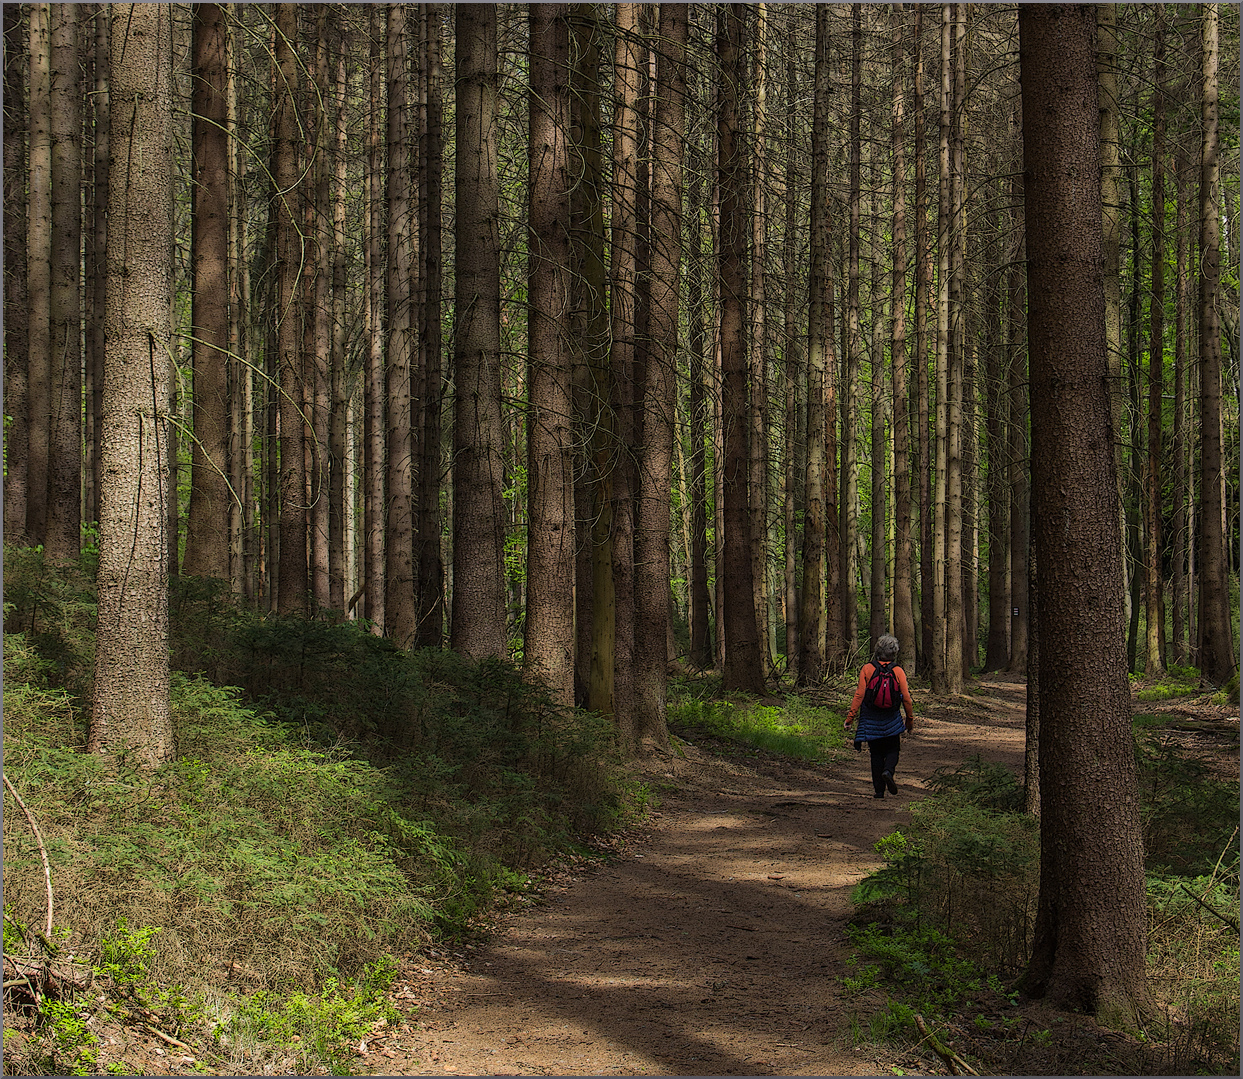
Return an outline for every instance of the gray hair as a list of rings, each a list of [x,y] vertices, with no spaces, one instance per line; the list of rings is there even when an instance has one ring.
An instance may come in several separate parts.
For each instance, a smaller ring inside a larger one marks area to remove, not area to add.
[[[882,662],[889,662],[896,658],[900,649],[899,641],[896,637],[887,634],[880,637],[876,646],[876,658]]]

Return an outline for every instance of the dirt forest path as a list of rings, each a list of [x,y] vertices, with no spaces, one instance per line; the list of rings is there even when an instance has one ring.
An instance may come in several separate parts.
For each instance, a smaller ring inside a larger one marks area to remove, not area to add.
[[[841,998],[839,976],[848,972],[846,930],[852,887],[879,863],[872,844],[904,821],[936,768],[957,765],[973,753],[1021,770],[1025,686],[1002,676],[973,686],[974,694],[930,708],[915,694],[918,727],[902,749],[898,797],[872,798],[867,752],[819,769],[768,760],[724,760],[693,748],[654,769],[649,780],[662,805],[641,836],[632,836],[608,863],[569,870],[545,884],[539,901],[508,914],[490,940],[469,949],[417,955],[403,967],[394,990],[397,1005],[414,1010],[407,1028],[363,1046],[358,1071],[380,1074],[563,1075],[567,1074],[818,1075],[919,1074],[925,1070],[918,1060],[881,1059],[851,1043],[851,1006]]]

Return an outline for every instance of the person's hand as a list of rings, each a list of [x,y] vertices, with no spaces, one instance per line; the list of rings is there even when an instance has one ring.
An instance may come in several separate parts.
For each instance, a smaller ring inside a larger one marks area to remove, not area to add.
[[[853,722],[852,718],[848,717],[844,720],[843,729],[849,729]]]
[[[908,717],[905,722],[905,729],[908,733],[912,731],[914,723],[913,717]]]

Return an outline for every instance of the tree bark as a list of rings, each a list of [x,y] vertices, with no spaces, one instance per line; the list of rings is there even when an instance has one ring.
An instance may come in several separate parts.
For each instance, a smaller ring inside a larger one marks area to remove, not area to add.
[[[665,717],[670,593],[669,532],[678,333],[686,78],[687,11],[684,5],[662,4],[658,34],[655,124],[653,130],[651,301],[651,341],[643,389],[644,435],[641,449],[635,535],[635,686],[634,737],[639,747],[662,747],[669,743]]]
[[[457,137],[455,154],[456,240],[455,306],[458,322],[455,335],[453,574],[451,641],[453,649],[473,658],[506,655],[506,628],[504,549],[505,512],[501,486],[503,434],[501,413],[499,183],[497,149],[498,85],[496,8],[489,4],[465,4],[455,8],[456,32]]]
[[[751,522],[752,578],[762,666],[766,677],[771,670],[767,541],[768,525],[768,344],[767,337],[765,252],[767,245],[767,199],[768,169],[765,131],[768,89],[768,4],[755,4],[752,92],[751,251],[748,348],[749,354],[749,499]]]
[[[1233,645],[1229,597],[1228,562],[1223,524],[1224,515],[1221,394],[1222,390],[1222,355],[1220,325],[1217,307],[1220,284],[1220,254],[1218,136],[1218,4],[1206,4],[1201,8],[1202,78],[1201,115],[1199,282],[1201,459],[1200,476],[1199,568],[1199,659],[1202,676],[1214,685],[1224,684],[1237,669],[1237,656]]]
[[[1033,423],[1033,517],[1038,564],[1041,825],[1041,881],[1032,957],[1023,982],[1026,992],[1115,1021],[1134,1021],[1148,1004],[1145,970],[1146,917],[1142,842],[1118,581],[1121,556],[1116,521],[1101,249],[1097,88],[1093,73],[1096,13],[1089,5],[1044,5],[1019,8],[1030,292],[1029,321]]]
[[[905,67],[903,62],[905,17],[902,4],[896,4],[893,11],[894,58],[893,63],[892,149],[894,190],[893,207],[893,306],[892,347],[893,469],[895,501],[893,613],[894,634],[913,660],[918,651],[916,639],[912,590],[912,521],[909,437],[908,367],[906,351],[906,182],[904,128],[905,122]],[[917,362],[922,363],[922,355],[917,355]]]
[[[408,5],[398,3],[387,8],[386,50],[387,157],[386,172],[387,234],[385,278],[386,342],[385,368],[386,424],[385,631],[402,649],[413,645],[417,627],[414,555],[414,453],[412,397],[412,367],[415,324],[409,271],[414,259],[412,235],[416,222],[411,206],[411,181],[409,147]]]
[[[27,386],[30,361],[27,280],[27,179],[30,175],[27,148],[29,117],[27,90],[30,76],[21,5],[13,4],[3,8],[4,56],[3,128],[4,384],[5,410],[13,417],[4,437],[5,461],[3,508],[4,531],[10,544],[20,546],[27,542],[26,527],[30,425]],[[106,22],[106,11],[97,16]]]
[[[612,571],[615,611],[612,670],[614,719],[622,744],[633,745],[634,551],[634,463],[628,448],[634,444],[634,423],[637,275],[638,107],[644,50],[639,34],[639,4],[618,4],[615,15],[613,169],[611,219],[610,308],[612,345],[609,358],[611,403],[616,425],[616,444],[612,476]]]
[[[303,442],[301,343],[301,317],[296,288],[302,255],[293,209],[298,183],[298,124],[296,108],[300,69],[295,55],[299,17],[295,5],[275,5],[277,86],[273,112],[273,134],[275,145],[277,288],[277,345],[280,389],[279,562],[277,589],[277,611],[282,614],[306,614],[307,605],[307,549],[305,460]]]
[[[525,677],[542,682],[557,702],[569,708],[574,703],[574,638],[573,567],[574,561],[573,469],[571,430],[571,356],[568,334],[570,241],[569,232],[569,198],[570,188],[568,63],[569,59],[568,5],[564,4],[533,4],[529,9],[530,26],[529,165],[528,290],[529,409],[527,427],[528,582],[523,669]]]
[[[829,58],[829,7],[820,4],[816,9],[816,28],[811,187],[807,414],[807,445],[805,462],[802,579],[800,591],[798,685],[811,687],[823,681],[827,672],[827,636],[831,626],[829,604],[836,606],[836,597],[825,594],[827,559],[828,502],[825,485],[836,464],[828,455],[830,420],[826,408],[826,376],[833,362],[833,330],[826,317],[826,297],[831,286],[829,272],[830,201],[828,192],[830,63]],[[842,635],[838,614],[837,636]]]
[[[441,553],[442,400],[443,390],[441,313],[442,305],[442,207],[443,107],[441,79],[441,17],[439,4],[426,4],[425,8],[425,83],[426,115],[420,157],[420,204],[425,224],[422,244],[423,302],[420,321],[422,438],[419,473],[418,598],[418,646],[441,648],[444,634],[444,574]]]
[[[938,269],[936,387],[936,451],[933,542],[933,611],[931,681],[933,694],[942,695],[950,692],[950,673],[948,657],[949,620],[948,587],[952,571],[948,568],[949,502],[949,461],[950,327],[951,171],[950,167],[951,101],[951,5],[942,4],[940,70],[940,157],[938,225]]]
[[[384,366],[384,261],[383,257],[384,207],[382,110],[383,104],[383,42],[378,4],[370,6],[368,14],[368,30],[370,41],[370,98],[366,178],[367,218],[365,269],[367,297],[367,349],[364,394],[364,563],[365,615],[374,634],[382,634],[385,623],[386,564],[385,521],[385,418],[386,410]]]
[[[724,446],[724,523],[725,639],[724,688],[760,694],[765,690],[755,613],[747,478],[746,347],[743,317],[746,284],[744,273],[746,239],[744,201],[746,166],[739,131],[739,99],[746,72],[741,52],[742,13],[735,5],[719,8],[716,49],[721,72],[721,93],[718,117],[718,170],[721,192],[719,262],[722,369],[722,419]]]
[[[927,234],[926,150],[922,44],[923,5],[917,3],[915,13],[914,77],[915,201],[915,321],[916,410],[918,419],[920,551],[920,638],[917,652],[919,671],[929,674],[933,668],[935,569],[934,559],[933,448],[929,419],[928,326],[928,309],[932,278],[931,257]]]
[[[29,175],[27,191],[27,224],[28,378],[27,382],[28,424],[26,538],[33,547],[45,543],[48,503],[47,482],[52,421],[50,294],[51,290],[52,202],[50,3],[32,3],[29,10],[30,74],[29,113]]]
[[[1160,6],[1153,10],[1156,22],[1153,60],[1156,71],[1156,84],[1153,90],[1153,130],[1151,183],[1152,237],[1148,389],[1147,454],[1145,472],[1145,595],[1146,601],[1145,676],[1156,679],[1164,673],[1164,617],[1162,559],[1162,479],[1161,470],[1165,319],[1165,197],[1166,73],[1164,12]]]
[[[152,767],[174,758],[175,749],[169,703],[168,590],[166,551],[166,495],[170,481],[165,450],[169,416],[162,413],[170,379],[170,313],[173,259],[172,110],[173,93],[171,8],[158,4],[112,5],[111,16],[116,36],[127,43],[112,65],[111,106],[116,125],[111,138],[110,236],[106,316],[108,324],[104,379],[98,621],[89,750],[101,754],[133,753],[141,763]]]
[[[1017,674],[1033,669],[1029,663],[1028,651],[1034,631],[1032,598],[1028,590],[1030,549],[1028,419],[1029,414],[1026,354],[1024,349],[1026,261],[1022,227],[1023,175],[1016,170],[1011,179],[1011,225],[1015,235],[1015,244],[1007,277],[1007,354],[1008,376],[1011,611],[1009,671]],[[1016,103],[1013,127],[1020,128],[1019,107]]]
[[[844,381],[841,417],[841,444],[840,565],[844,639],[847,652],[853,654],[858,645],[858,583],[859,567],[858,544],[858,429],[859,423],[858,388],[862,348],[859,287],[861,185],[861,166],[862,4],[856,3],[851,6],[852,27],[850,133],[850,232],[848,246]]]
[[[229,452],[230,404],[228,394],[229,302],[228,291],[228,138],[225,88],[226,66],[226,14],[223,4],[204,4],[193,6],[191,245],[192,276],[191,351],[194,378],[191,483],[184,567],[185,574],[229,581]]]
[[[52,411],[47,474],[47,522],[44,540],[45,556],[55,563],[76,563],[81,542],[81,474],[82,470],[81,279],[82,86],[79,52],[79,4],[51,5],[51,67],[50,118],[51,168],[51,273],[49,298],[51,402]]]
[[[84,246],[85,280],[83,302],[85,318],[84,394],[84,511],[86,523],[99,521],[100,458],[103,367],[106,344],[103,330],[106,306],[106,282],[107,216],[109,193],[109,109],[110,25],[107,6],[94,7],[92,18],[94,26],[91,45],[93,90],[88,99],[90,110],[87,126],[93,128],[92,158],[89,194],[84,200],[86,215]],[[23,237],[20,267],[24,289],[25,257]],[[15,388],[22,390],[26,381],[23,368],[21,386]],[[27,440],[22,427],[21,446]],[[21,325],[25,327],[24,310]],[[10,391],[6,384],[6,399]]]
[[[1097,69],[1102,183],[1103,259],[1112,428],[1116,437],[1113,449],[1118,480],[1119,532],[1125,542],[1127,527],[1123,459],[1123,427],[1124,405],[1121,273],[1122,208],[1123,204],[1117,56],[1117,6],[1109,3],[1098,3],[1096,7],[1097,29]],[[1130,577],[1125,561],[1119,583],[1125,597],[1126,613],[1130,618],[1129,582]]]

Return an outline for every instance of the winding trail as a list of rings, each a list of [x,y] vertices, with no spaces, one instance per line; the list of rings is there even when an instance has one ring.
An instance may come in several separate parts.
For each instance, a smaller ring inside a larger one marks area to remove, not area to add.
[[[648,778],[662,805],[642,836],[632,837],[608,863],[571,869],[543,887],[539,900],[510,913],[488,943],[454,954],[435,951],[408,959],[395,986],[395,1003],[413,1011],[407,1025],[360,1047],[359,1071],[381,1074],[557,1075],[562,1074],[818,1075],[927,1074],[919,1059],[883,1060],[852,1037],[852,1007],[842,998],[839,977],[849,972],[846,934],[851,888],[878,863],[872,844],[909,819],[909,807],[937,767],[957,765],[973,754],[1022,770],[1024,685],[1001,675],[972,686],[978,692],[926,710],[927,697],[916,691],[917,730],[903,745],[898,796],[873,800],[866,751],[825,767],[807,768],[767,759],[723,760],[694,749],[658,764]]]

